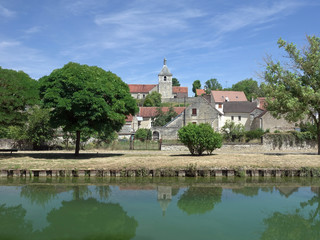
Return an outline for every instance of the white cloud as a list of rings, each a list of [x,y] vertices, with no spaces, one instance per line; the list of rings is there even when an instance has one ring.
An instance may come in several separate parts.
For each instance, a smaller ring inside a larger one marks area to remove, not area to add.
[[[42,28],[38,26],[35,26],[30,28],[25,30],[24,32],[27,34],[33,34],[41,31]]]
[[[0,16],[7,17],[13,17],[15,14],[15,12],[10,10],[6,8],[1,5],[0,6]]]
[[[284,1],[280,2],[276,2],[272,4],[262,3],[256,6],[249,6],[237,8],[231,11],[215,16],[212,21],[212,25],[217,29],[218,34],[221,34],[238,30],[248,26],[253,26],[268,23],[287,15],[291,14],[293,10],[297,9],[298,7],[303,5],[303,3],[294,1]]]

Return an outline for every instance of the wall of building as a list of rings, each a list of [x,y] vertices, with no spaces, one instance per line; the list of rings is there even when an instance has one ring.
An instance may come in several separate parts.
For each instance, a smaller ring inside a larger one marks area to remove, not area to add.
[[[295,123],[290,123],[283,118],[277,119],[272,116],[269,112],[267,112],[260,118],[256,118],[254,119],[252,124],[251,126],[251,130],[260,128],[264,130],[264,131],[268,129],[271,131],[269,132],[273,132],[277,130],[282,131],[287,131],[294,130],[295,128]]]
[[[221,126],[223,126],[226,122],[227,121],[232,121],[236,123],[237,124],[241,123],[240,124],[244,125],[246,131],[250,130],[251,125],[250,114],[248,113],[225,113],[223,117],[222,118]],[[240,122],[239,120],[239,115],[241,118]],[[234,118],[234,120],[232,120],[232,115]]]

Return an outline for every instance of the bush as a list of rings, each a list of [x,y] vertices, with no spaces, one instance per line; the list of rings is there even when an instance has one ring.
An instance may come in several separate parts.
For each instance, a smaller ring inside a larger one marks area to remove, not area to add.
[[[216,149],[221,147],[222,145],[222,138],[220,134],[215,132],[214,131],[209,124],[202,123],[202,124],[197,125],[189,123],[188,125],[183,127],[178,131],[178,135],[179,139],[183,144],[187,146],[189,150],[192,155],[202,155],[205,150],[208,154],[212,154],[212,152]]]
[[[235,141],[242,141],[245,135],[245,131],[244,127],[241,123],[237,124],[232,121],[228,121],[230,120],[226,121],[224,125],[221,129],[223,136],[225,140],[234,142]]]
[[[135,134],[135,139],[137,139],[143,142],[143,141],[147,140],[151,140],[152,134],[150,130],[150,129],[141,128],[137,130]]]
[[[245,132],[246,141],[248,142],[249,141],[255,139],[260,139],[263,135],[265,132],[260,128],[257,129]]]

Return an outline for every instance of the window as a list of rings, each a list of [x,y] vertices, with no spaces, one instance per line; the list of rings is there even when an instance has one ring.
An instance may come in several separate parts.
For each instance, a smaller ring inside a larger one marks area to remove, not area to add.
[[[196,125],[198,123],[196,122],[192,122],[192,124]]]
[[[238,120],[241,121],[241,116],[238,116]]]
[[[143,94],[143,98],[145,98],[145,94]]]
[[[164,77],[164,81],[166,81],[167,80],[165,75]]]
[[[192,116],[196,116],[197,114],[197,110],[198,109],[194,108],[192,110]]]
[[[233,121],[234,120],[234,116],[231,116],[231,120]]]
[[[222,104],[220,103],[218,106],[218,108],[222,108]]]

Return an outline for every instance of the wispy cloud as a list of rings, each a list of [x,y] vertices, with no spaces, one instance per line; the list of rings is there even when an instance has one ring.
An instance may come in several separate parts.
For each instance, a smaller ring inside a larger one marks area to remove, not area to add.
[[[291,1],[284,1],[280,2],[276,2],[269,4],[265,2],[255,6],[240,7],[225,13],[215,16],[212,21],[212,25],[217,29],[217,34],[222,34],[224,33],[236,31],[248,26],[254,26],[269,23],[284,16],[286,16],[292,13],[292,11],[296,9],[304,4],[303,2]]]
[[[1,5],[0,6],[0,16],[7,17],[13,17],[15,14],[15,12],[10,10],[6,8]]]
[[[42,27],[38,26],[34,26],[30,28],[29,28],[24,31],[26,34],[33,34],[41,31]]]

